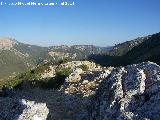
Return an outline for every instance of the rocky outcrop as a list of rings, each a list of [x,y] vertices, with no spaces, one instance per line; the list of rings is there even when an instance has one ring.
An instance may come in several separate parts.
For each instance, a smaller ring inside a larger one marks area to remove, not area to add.
[[[55,73],[56,66],[49,66],[49,69],[45,70],[41,75],[42,80],[43,79],[48,78],[55,77],[55,75],[56,71]]]
[[[2,49],[7,50],[11,49],[16,42],[13,40],[9,38],[0,38],[0,51]]]
[[[150,62],[145,62],[145,63],[130,65],[123,67],[113,68],[113,67],[97,69],[93,69],[88,71],[83,71],[79,68],[74,70],[68,78],[66,78],[66,82],[64,83],[63,88],[65,94],[75,95],[79,95],[83,96],[82,102],[87,99],[86,106],[89,106],[87,119],[92,120],[111,120],[115,119],[120,120],[133,120],[146,119],[155,120],[160,119],[160,115],[158,114],[160,111],[160,66],[154,63]]]
[[[95,94],[96,90],[98,89],[100,84],[103,80],[105,78],[110,74],[113,68],[112,67],[104,69],[99,69],[99,66],[96,70],[96,68],[92,68],[94,69],[88,71],[84,71],[80,68],[78,68],[74,69],[72,73],[70,74],[68,78],[66,78],[64,85],[63,84],[62,88],[66,94],[79,94],[83,96],[84,97],[88,97]]]
[[[89,71],[100,69],[103,69],[101,67],[97,65],[93,62],[85,61],[71,61],[73,62],[68,62],[64,64],[62,64],[58,67],[62,68],[60,67],[64,68],[62,67],[67,68],[69,68],[74,70],[74,69],[78,68],[82,65],[86,65],[88,67]]]
[[[24,99],[20,100],[18,99],[4,98],[0,98],[0,103],[1,109],[0,116],[0,120],[46,120],[47,118],[47,114],[48,116],[49,111],[45,103],[36,103],[33,101],[26,100]]]
[[[160,113],[159,115],[160,109],[160,66],[150,62],[146,63],[144,63],[136,65],[130,65],[126,67],[114,68],[109,78],[104,80],[100,86],[93,100],[90,119],[103,120],[111,120],[115,119],[120,120],[138,120],[142,119],[149,120],[156,120],[160,119]]]
[[[91,62],[85,61],[75,61],[63,64],[61,67],[69,67],[72,69],[72,73],[66,78],[64,83],[59,90],[41,90],[39,89],[35,90],[31,89],[29,90],[20,90],[15,92],[16,94],[13,98],[19,98],[18,103],[12,98],[0,98],[0,106],[4,105],[0,112],[0,116],[2,119],[10,120],[10,118],[16,118],[20,120],[27,120],[27,117],[32,120],[36,119],[36,120],[40,119],[42,120],[46,119],[53,120],[62,120],[66,119],[73,120],[142,120],[156,120],[160,119],[160,66],[154,63],[150,62],[145,62],[145,63],[129,65],[125,67],[116,67],[118,68],[111,67],[105,68],[98,66]],[[79,66],[83,64],[87,65],[89,69],[87,71],[83,71]]]

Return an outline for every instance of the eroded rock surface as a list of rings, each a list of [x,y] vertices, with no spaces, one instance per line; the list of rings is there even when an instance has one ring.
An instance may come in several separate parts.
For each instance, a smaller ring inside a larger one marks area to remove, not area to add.
[[[13,40],[9,38],[0,38],[0,51],[2,49],[7,50],[11,49],[16,42]]]
[[[140,120],[144,119],[149,120],[156,120],[160,119],[160,70],[160,66],[150,62],[146,63],[144,63],[136,65],[130,65],[126,67],[115,68],[112,72],[109,78],[109,79],[104,80],[99,88],[93,101],[91,112],[91,116],[90,119],[103,120],[111,120],[115,119],[122,120]]]
[[[45,103],[36,103],[33,101],[31,101],[23,99],[22,100],[20,99],[3,98],[2,98],[0,98],[0,105],[1,109],[0,116],[0,120],[46,120],[47,118],[48,112],[49,114],[49,109],[47,107]]]

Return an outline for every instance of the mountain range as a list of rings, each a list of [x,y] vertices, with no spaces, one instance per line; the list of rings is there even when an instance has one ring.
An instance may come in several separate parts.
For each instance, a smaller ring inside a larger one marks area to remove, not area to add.
[[[55,62],[66,59],[71,61],[74,60],[89,60],[93,61],[98,64],[105,66],[124,66],[130,64],[138,63],[146,61],[152,61],[158,64],[160,64],[159,60],[160,52],[159,50],[160,46],[160,33],[155,33],[157,34],[149,35],[144,37],[140,37],[133,40],[118,44],[112,47],[99,47],[91,45],[77,45],[69,46],[65,45],[57,46],[44,47],[33,45],[21,43],[14,39],[8,38],[0,38],[0,68],[2,69],[0,72],[0,79],[8,78],[8,76],[14,76],[18,74],[34,68],[39,65],[49,62]]]
[[[15,40],[16,39],[6,38],[0,38],[0,69],[1,67],[0,75],[0,79],[10,76],[13,76],[17,74],[18,73],[24,72],[35,67],[40,64],[43,64],[49,62],[56,62],[63,59],[74,60],[79,60],[86,59],[89,55],[93,54],[97,54],[105,52],[109,49],[107,48],[102,47],[98,47],[91,45],[79,45],[69,46],[65,45],[57,46],[43,47],[21,43]]]

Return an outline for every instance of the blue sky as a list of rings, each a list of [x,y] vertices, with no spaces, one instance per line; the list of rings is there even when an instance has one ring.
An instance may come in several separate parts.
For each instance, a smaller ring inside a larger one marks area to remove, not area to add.
[[[69,2],[75,1],[75,6],[69,6],[61,7],[63,6],[47,7],[22,7],[0,6],[0,36],[7,37],[11,37],[16,39],[21,42],[45,46],[58,45],[65,44],[69,45],[78,44],[91,44],[99,46],[108,46],[112,45],[136,38],[140,36],[144,36],[150,34],[160,32],[160,0],[66,0]],[[52,1],[54,2],[56,0],[34,0],[43,2]],[[10,2],[14,2],[18,0],[6,0],[6,1]],[[18,1],[27,1],[27,2],[30,0],[20,0]],[[58,2],[63,1],[61,0],[57,0]],[[1,1],[5,1],[5,0],[0,0]]]

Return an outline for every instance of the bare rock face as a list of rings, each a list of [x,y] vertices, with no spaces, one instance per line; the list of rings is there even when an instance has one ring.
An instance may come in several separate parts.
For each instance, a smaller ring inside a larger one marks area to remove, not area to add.
[[[77,68],[82,65],[86,65],[87,66],[89,70],[94,70],[99,68],[100,70],[101,67],[96,65],[94,62],[84,61],[71,61],[73,62],[68,62],[64,64],[61,64],[60,67],[70,68],[73,69]]]
[[[55,72],[56,66],[49,66],[49,69],[45,70],[43,74],[41,74],[41,78],[43,79],[48,78],[55,77]]]
[[[31,101],[23,99],[22,100],[7,98],[0,98],[0,104],[1,108],[0,115],[0,120],[46,120],[47,118],[47,114],[48,116],[49,111],[45,103],[36,103],[33,101]]]
[[[67,77],[64,84],[61,89],[67,94],[79,94],[83,96],[84,97],[88,97],[95,94],[95,93],[98,88],[98,87],[103,80],[105,78],[110,74],[113,68],[112,67],[108,68],[103,68],[99,66],[96,66],[95,63],[93,63],[88,61],[84,61],[79,64],[81,65],[87,65],[89,69],[87,71],[83,71],[82,69],[77,66],[76,67],[69,76],[70,77]],[[77,64],[75,65],[80,65],[78,64]],[[72,68],[74,68],[73,66]]]
[[[8,38],[0,38],[0,50],[3,49],[8,50],[13,47],[13,46],[16,42],[15,41]]]
[[[45,103],[36,103],[33,101],[28,101],[24,99],[22,99],[21,102],[22,105],[27,107],[23,110],[23,113],[19,116],[18,120],[46,120],[47,118],[47,114],[48,116],[49,111]]]
[[[146,63],[145,63],[134,65],[130,65],[126,67],[115,68],[110,75],[109,79],[104,80],[101,85],[100,85],[92,104],[91,110],[91,114],[90,119],[103,120],[111,120],[115,119],[120,120],[139,120],[141,119],[146,120],[156,120],[160,119],[160,70],[160,66],[150,62]]]

